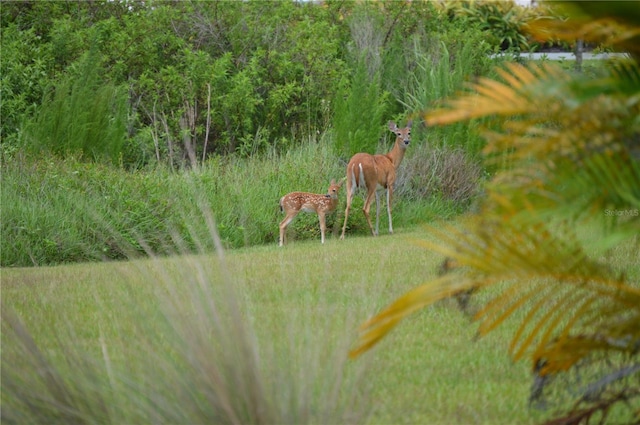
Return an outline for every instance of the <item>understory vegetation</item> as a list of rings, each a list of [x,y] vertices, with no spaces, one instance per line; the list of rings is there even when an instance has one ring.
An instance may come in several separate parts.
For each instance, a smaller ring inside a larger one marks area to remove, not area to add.
[[[335,133],[334,147],[338,155],[349,156],[358,151],[375,149],[389,118],[398,120],[459,89],[464,81],[489,72],[495,60],[488,54],[500,50],[489,31],[472,22],[462,12],[450,20],[446,11],[433,2],[327,2],[323,3],[282,1],[273,2],[65,2],[7,2],[0,11],[3,55],[1,80],[3,91],[1,134],[3,155],[23,149],[37,155],[52,154],[108,163],[129,170],[161,165],[174,169],[202,165],[209,157],[233,155],[245,157],[275,149],[283,153],[304,141],[311,134]],[[467,144],[465,133],[457,143]]]
[[[274,153],[242,159],[220,157],[190,171],[175,172],[162,168],[153,171],[123,172],[107,165],[92,164],[72,158],[60,159],[53,157],[36,160],[17,157],[5,164],[3,171],[2,204],[2,266],[32,266],[75,262],[126,259],[153,252],[159,254],[194,252],[201,248],[213,249],[211,242],[197,236],[206,234],[206,225],[199,216],[202,208],[211,208],[224,248],[231,248],[278,243],[278,222],[283,218],[278,206],[279,198],[288,192],[300,190],[325,194],[330,180],[343,178],[346,163],[333,155],[328,140],[310,140],[282,155]],[[481,176],[480,166],[460,149],[430,146],[428,138],[411,144],[412,153],[399,173],[400,184],[394,199],[394,225],[401,227],[412,227],[431,220],[452,218],[470,206],[476,194]],[[290,225],[289,234],[292,239],[320,239],[318,217],[311,214],[302,214]],[[363,235],[369,232],[364,215],[358,211],[349,221],[348,235]],[[344,197],[338,210],[327,218],[327,226],[334,234],[344,218]],[[364,200],[359,195],[354,202],[354,208],[361,208]],[[386,223],[386,214],[381,211],[381,222]]]

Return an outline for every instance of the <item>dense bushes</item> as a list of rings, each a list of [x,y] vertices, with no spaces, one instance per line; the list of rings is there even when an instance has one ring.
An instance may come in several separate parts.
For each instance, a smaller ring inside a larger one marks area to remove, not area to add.
[[[431,2],[387,2],[377,3],[325,2],[208,2],[64,2],[13,2],[2,5],[2,65],[1,80],[3,95],[1,132],[4,150],[35,142],[24,134],[24,126],[42,124],[40,114],[50,106],[51,93],[63,92],[70,85],[81,85],[79,70],[89,65],[99,70],[102,87],[91,87],[97,91],[119,88],[126,91],[128,104],[127,134],[119,155],[121,163],[131,169],[159,162],[175,167],[202,162],[208,155],[236,153],[246,156],[273,146],[282,151],[298,143],[306,134],[323,133],[336,124],[339,145],[347,154],[358,145],[372,147],[372,128],[382,129],[387,120],[412,111],[406,111],[421,104],[414,101],[422,81],[414,81],[414,72],[424,65],[426,57],[436,62],[443,56],[430,56],[436,48],[448,55],[453,70],[461,48],[474,51],[471,76],[487,72],[486,53],[497,48],[495,39],[461,14],[450,16]],[[340,119],[347,122],[356,139],[352,141]],[[63,133],[59,133],[48,143],[62,143]],[[355,121],[348,116],[369,118]],[[367,96],[358,100],[358,92]]]
[[[24,142],[17,131],[23,121],[35,117],[46,87],[58,87],[79,66],[86,52],[92,49],[97,52],[93,66],[105,70],[101,80],[107,85],[128,87],[130,116],[128,125],[129,141],[136,149],[125,148],[129,167],[157,161],[177,166],[199,160],[211,153],[225,154],[235,152],[249,154],[273,142],[291,141],[296,134],[322,130],[330,118],[325,102],[330,102],[345,67],[340,51],[343,38],[339,33],[341,25],[335,15],[340,11],[309,4],[290,2],[188,2],[143,4],[136,3],[130,7],[128,2],[53,4],[49,6],[28,2],[3,5],[3,53],[14,59],[10,68],[3,60],[3,88],[10,98],[2,107],[12,119],[3,123],[3,138],[11,143]],[[22,88],[24,76],[31,79],[29,90]],[[52,25],[40,27],[37,21],[45,18]],[[23,94],[28,95],[27,99],[12,99]]]

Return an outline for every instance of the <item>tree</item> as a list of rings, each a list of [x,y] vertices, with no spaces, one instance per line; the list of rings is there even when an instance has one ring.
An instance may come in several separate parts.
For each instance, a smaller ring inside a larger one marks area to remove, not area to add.
[[[488,163],[505,164],[488,184],[478,212],[462,222],[435,231],[441,242],[423,245],[448,256],[442,266],[447,273],[405,294],[363,325],[359,346],[350,353],[354,357],[369,349],[408,315],[441,299],[454,295],[467,310],[469,295],[493,285],[497,295],[472,316],[480,322],[479,335],[484,335],[518,312],[522,318],[509,347],[514,360],[529,358],[535,378],[530,401],[538,405],[558,400],[557,392],[551,401],[552,382],[564,382],[565,395],[571,401],[552,423],[581,423],[597,417],[603,422],[612,411],[632,421],[640,421],[640,269],[640,212],[640,9],[637,2],[575,2],[567,2],[569,21],[532,24],[529,29],[541,39],[549,33],[568,41],[580,39],[604,44],[630,53],[630,58],[609,63],[601,76],[591,77],[558,68],[550,64],[530,65],[509,64],[499,71],[500,80],[481,79],[443,109],[425,115],[430,126],[483,117],[494,118],[484,133],[487,143],[483,153]]]

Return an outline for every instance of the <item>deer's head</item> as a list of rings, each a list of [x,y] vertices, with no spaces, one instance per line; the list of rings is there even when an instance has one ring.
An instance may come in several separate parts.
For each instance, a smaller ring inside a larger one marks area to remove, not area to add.
[[[329,186],[327,195],[326,196],[331,198],[333,199],[337,199],[338,197],[338,193],[345,179],[344,177],[340,182],[336,183],[335,179],[332,179]]]
[[[396,134],[396,142],[400,147],[405,148],[409,145],[411,138],[411,131],[412,121],[410,120],[405,128],[399,128],[394,121],[389,121],[389,129]]]

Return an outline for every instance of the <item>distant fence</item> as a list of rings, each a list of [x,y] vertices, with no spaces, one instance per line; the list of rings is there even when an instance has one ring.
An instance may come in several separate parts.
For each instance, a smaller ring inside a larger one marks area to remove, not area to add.
[[[541,52],[531,53],[526,52],[518,54],[522,58],[532,60],[576,60],[576,54],[573,52]],[[629,57],[629,53],[600,53],[582,52],[582,60],[603,60],[621,57]],[[503,54],[492,55],[494,57],[505,56]]]

